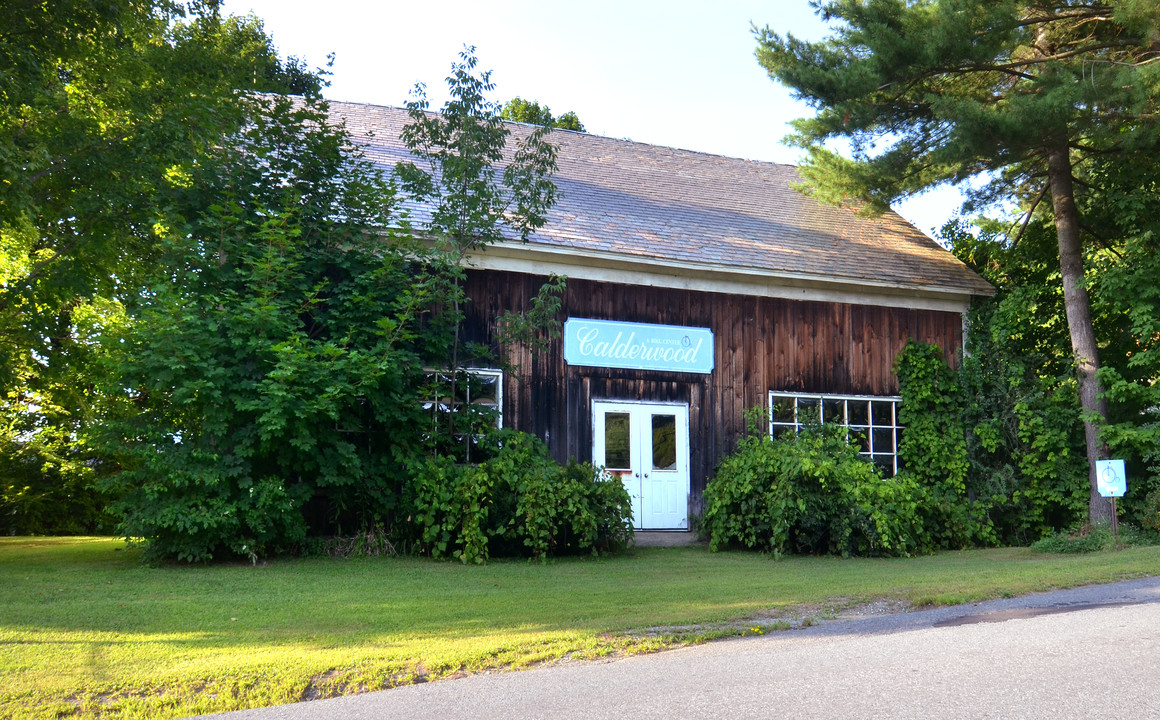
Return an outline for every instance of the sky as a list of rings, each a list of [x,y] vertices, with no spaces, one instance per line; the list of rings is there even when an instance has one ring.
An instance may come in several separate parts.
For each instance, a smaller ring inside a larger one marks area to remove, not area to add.
[[[423,82],[433,109],[447,100],[444,80],[466,44],[475,47],[480,69],[492,71],[493,100],[502,103],[516,96],[548,105],[555,115],[574,110],[589,133],[732,157],[792,164],[801,160],[801,151],[781,144],[793,119],[810,115],[812,110],[771,79],[755,59],[754,25],[816,41],[828,32],[805,0],[584,0],[576,3],[545,0],[225,0],[224,11],[235,14],[252,13],[262,19],[281,55],[301,58],[311,67],[322,67],[334,53],[330,87],[324,93],[328,99],[400,106],[407,102],[416,83]],[[898,212],[930,235],[955,214],[961,201],[956,190],[937,190],[895,206]]]

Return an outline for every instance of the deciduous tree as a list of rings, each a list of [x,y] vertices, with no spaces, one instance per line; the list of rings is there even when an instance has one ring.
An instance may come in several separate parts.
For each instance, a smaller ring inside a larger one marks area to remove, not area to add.
[[[120,391],[121,408],[109,426],[110,449],[127,469],[109,481],[126,536],[148,538],[153,555],[192,561],[234,555],[256,557],[296,547],[310,531],[321,534],[389,526],[412,458],[421,444],[419,383],[426,345],[411,334],[413,316],[425,305],[426,291],[416,270],[425,252],[407,235],[393,233],[394,190],[370,163],[358,154],[344,130],[330,122],[324,100],[315,93],[299,100],[274,95],[245,98],[248,126],[216,151],[171,174],[176,200],[156,222],[164,248],[137,309],[135,323],[113,351],[118,364],[113,393]]]
[[[430,241],[435,252],[431,260],[432,270],[447,279],[443,301],[448,310],[444,319],[449,321],[450,355],[443,361],[453,382],[462,382],[459,333],[464,297],[461,284],[471,253],[502,240],[524,240],[547,221],[546,214],[556,201],[557,189],[552,179],[556,166],[556,147],[547,139],[552,127],[543,125],[509,143],[512,132],[501,119],[499,106],[485,97],[494,88],[489,71],[476,72],[477,60],[472,47],[465,47],[447,80],[451,98],[438,113],[431,113],[423,85],[418,85],[407,107],[411,119],[401,136],[418,162],[402,162],[395,168],[402,190],[422,209],[415,219],[415,229]],[[470,460],[470,428],[455,428],[456,413],[447,413],[447,438],[462,437],[465,457]],[[555,283],[562,292],[562,283]]]
[[[585,129],[575,112],[569,111],[557,117],[553,116],[548,106],[542,106],[536,101],[530,101],[517,97],[504,104],[500,111],[500,117],[507,120],[585,133]]]
[[[154,223],[171,201],[171,175],[194,162],[242,124],[238,93],[268,90],[308,91],[320,81],[294,61],[280,61],[259,20],[219,16],[214,2],[181,3],[168,0],[0,0],[0,457],[0,529],[25,532],[64,528],[96,530],[96,516],[87,510],[100,504],[85,490],[92,477],[111,467],[84,440],[85,431],[101,418],[98,337],[123,322],[125,307],[138,299],[143,275],[158,261],[160,240]]]

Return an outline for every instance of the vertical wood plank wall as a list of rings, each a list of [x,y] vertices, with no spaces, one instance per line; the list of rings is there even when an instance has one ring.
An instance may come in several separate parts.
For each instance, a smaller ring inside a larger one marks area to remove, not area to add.
[[[592,399],[683,402],[689,404],[691,483],[691,511],[700,512],[702,489],[721,457],[731,451],[744,428],[744,411],[754,406],[767,407],[769,390],[856,395],[896,395],[899,387],[891,368],[897,354],[911,338],[940,346],[952,364],[962,344],[962,322],[959,313],[824,302],[812,302],[628,285],[569,279],[560,318],[576,317],[711,328],[714,334],[715,371],[708,375],[569,366],[564,361],[562,339],[555,339],[546,352],[532,354],[525,348],[508,349],[507,359],[516,369],[504,376],[504,425],[541,436],[557,460],[592,460]],[[529,274],[477,270],[468,272],[465,339],[495,346],[495,318],[507,310],[524,311],[547,277]]]

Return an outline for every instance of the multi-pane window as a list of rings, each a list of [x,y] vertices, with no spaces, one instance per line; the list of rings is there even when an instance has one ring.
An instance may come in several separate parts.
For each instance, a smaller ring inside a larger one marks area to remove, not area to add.
[[[461,370],[456,374],[440,370],[429,370],[426,376],[426,398],[423,407],[430,417],[431,440],[453,452],[458,448],[469,458],[472,444],[488,429],[502,427],[502,370],[470,368]]]
[[[886,474],[892,476],[898,472],[898,448],[901,438],[902,427],[898,421],[899,397],[820,395],[770,392],[770,434],[775,438],[784,433],[791,432],[795,433],[805,424],[836,424],[848,428],[851,439],[859,445],[860,453],[880,466]]]

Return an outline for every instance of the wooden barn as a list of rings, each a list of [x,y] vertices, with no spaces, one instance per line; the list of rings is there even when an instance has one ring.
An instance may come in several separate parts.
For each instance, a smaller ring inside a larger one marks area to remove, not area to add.
[[[508,360],[518,374],[494,368],[473,369],[484,381],[476,402],[499,405],[503,424],[538,435],[558,460],[589,460],[620,476],[634,499],[634,521],[639,529],[682,530],[701,509],[701,495],[716,466],[745,430],[745,410],[758,406],[768,411],[770,433],[788,432],[809,419],[846,425],[858,432],[864,454],[892,474],[898,467],[898,382],[891,369],[896,355],[911,338],[939,345],[953,364],[962,346],[963,316],[973,296],[990,295],[994,289],[944,249],[893,212],[870,220],[848,209],[823,205],[793,188],[799,178],[793,166],[751,161],[558,130],[550,138],[560,148],[556,182],[563,194],[544,227],[525,244],[517,240],[493,245],[476,257],[468,281],[467,331],[471,340],[494,344],[495,320],[505,310],[523,310],[552,273],[568,277],[562,312],[565,333],[544,352],[517,351]],[[333,102],[332,113],[342,117],[372,159],[388,167],[408,155],[398,136],[408,117],[403,109]],[[527,126],[512,125],[513,134],[527,133]]]

